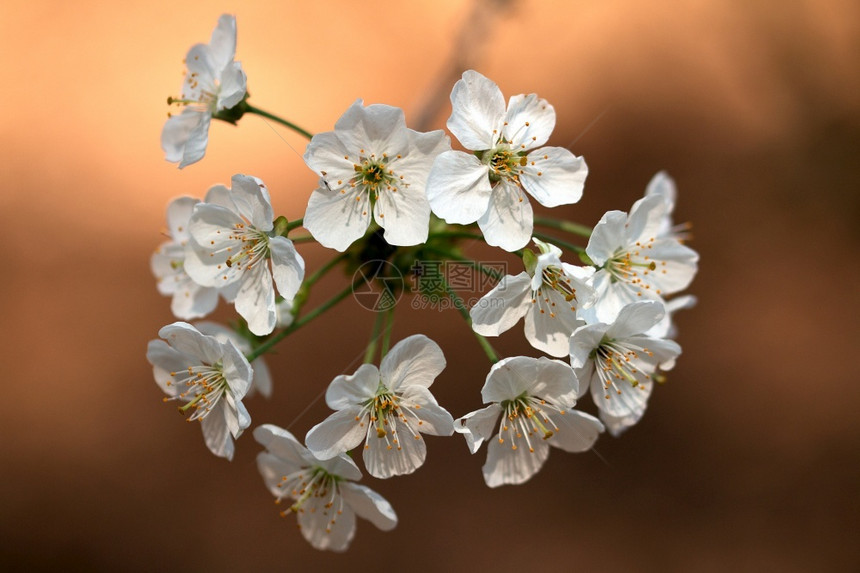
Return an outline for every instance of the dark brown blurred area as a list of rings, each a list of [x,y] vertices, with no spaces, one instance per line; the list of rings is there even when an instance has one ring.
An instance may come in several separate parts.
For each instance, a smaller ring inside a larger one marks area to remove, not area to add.
[[[240,172],[259,176],[270,186],[277,213],[299,218],[315,181],[301,160],[304,140],[254,117],[212,127],[206,159],[181,171],[165,162],[158,143],[168,97],[180,88],[183,54],[193,43],[207,41],[223,6],[209,3],[7,3],[0,19],[0,57],[6,76],[0,111],[0,213],[7,265],[2,284],[3,397],[0,406],[0,568],[7,570],[366,570],[391,567],[406,571],[545,570],[618,571],[860,571],[860,384],[853,360],[859,341],[857,292],[860,207],[860,6],[848,0],[648,3],[620,0],[600,2],[435,2],[397,3],[244,3],[237,9],[239,49],[254,103],[317,131],[326,131],[354,99],[402,106],[409,120],[425,111],[442,78],[450,90],[448,62],[467,62],[498,83],[506,96],[534,91],[555,105],[559,121],[551,142],[585,157],[591,169],[582,203],[554,213],[591,226],[608,209],[628,210],[655,172],[666,168],[680,188],[675,220],[692,222],[701,269],[691,289],[699,306],[677,315],[684,356],[652,398],[644,420],[620,439],[603,436],[592,454],[568,455],[554,450],[543,470],[526,485],[489,490],[480,477],[486,451],[470,456],[461,437],[428,439],[428,463],[411,477],[363,481],[392,501],[401,523],[387,534],[363,520],[346,555],[315,552],[300,537],[293,518],[281,519],[253,464],[259,448],[247,431],[231,464],[208,453],[199,432],[163,403],[145,358],[146,342],[173,319],[149,272],[149,256],[160,241],[168,199],[180,195],[202,196],[208,187]],[[329,412],[319,395],[334,376],[354,370],[372,326],[370,314],[348,300],[332,314],[290,338],[267,360],[275,375],[274,397],[247,401],[254,422],[287,425],[299,437]],[[415,311],[398,307],[395,339],[422,331],[439,342],[449,362],[433,393],[456,417],[477,408],[488,364],[456,312]],[[534,354],[516,327],[496,344],[505,355]],[[331,256],[319,247],[302,250],[312,270]],[[444,100],[431,125],[442,128],[451,106]]]

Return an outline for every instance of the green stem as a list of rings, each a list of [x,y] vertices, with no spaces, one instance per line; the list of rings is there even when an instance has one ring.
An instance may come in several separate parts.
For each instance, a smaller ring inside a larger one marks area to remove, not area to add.
[[[286,337],[299,329],[333,307],[352,293],[355,285],[351,283],[347,288],[294,322],[288,327],[274,335],[259,346],[246,356],[249,362],[254,360],[267,352]]]
[[[293,221],[290,221],[287,226],[287,230],[288,232],[295,229],[303,226],[303,218],[300,218]]]
[[[573,234],[575,234],[589,239],[593,230],[587,226],[567,221],[561,221],[550,218],[538,216],[534,218],[534,223],[539,226],[557,229]]]
[[[306,235],[308,236],[302,236],[289,239],[294,243],[299,243],[316,242],[316,239],[310,235]]]
[[[295,124],[261,109],[255,107],[245,102],[245,113],[252,113],[274,121],[300,134],[309,140],[313,137],[313,134]]]
[[[542,233],[533,233],[533,236],[541,240],[577,253],[585,253],[585,248],[579,246]]]
[[[451,298],[456,308],[466,322],[469,328],[473,333],[491,363],[495,363],[499,361],[498,355],[486,338],[477,333],[472,330],[472,320],[463,300],[453,289],[448,282],[442,279],[442,282],[446,291]]]
[[[393,323],[394,307],[391,307],[386,313],[386,321],[385,328],[383,332],[383,338],[380,356],[383,357],[388,353],[390,346],[391,333],[393,329]]]
[[[370,340],[365,353],[363,362],[365,363],[372,364],[375,356],[382,328],[383,320],[387,317],[387,312],[377,312],[374,322]]]

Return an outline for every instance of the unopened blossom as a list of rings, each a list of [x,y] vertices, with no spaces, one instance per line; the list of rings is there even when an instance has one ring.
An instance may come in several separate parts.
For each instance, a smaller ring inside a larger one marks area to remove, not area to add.
[[[481,393],[484,402],[491,405],[465,415],[454,422],[455,431],[463,434],[473,455],[485,440],[489,440],[487,460],[483,467],[484,480],[489,487],[524,483],[539,471],[548,457],[550,445],[568,452],[582,452],[591,448],[603,430],[601,422],[592,416],[572,409],[576,401],[578,382],[573,370],[564,362],[543,358],[520,357],[505,358],[492,366]]]
[[[216,185],[207,194],[205,202],[196,206],[189,224],[190,239],[184,268],[192,279],[201,285],[218,287],[227,300],[235,303],[236,310],[247,322],[250,331],[258,336],[271,333],[277,322],[275,285],[279,294],[287,300],[294,299],[304,277],[304,262],[291,241],[275,233],[273,212],[267,189],[260,179],[243,175],[235,175],[232,179],[232,189]]]
[[[672,340],[651,337],[645,334],[662,320],[665,312],[663,304],[657,301],[645,301],[630,304],[624,307],[613,322],[591,324],[578,328],[570,338],[570,356],[571,364],[581,384],[580,395],[590,389],[593,400],[600,411],[601,418],[615,435],[639,421],[644,413],[653,387],[654,375],[658,368],[667,369],[681,352],[680,346]]]
[[[556,246],[533,239],[540,251],[533,268],[515,276],[507,275],[488,293],[471,308],[472,329],[483,336],[497,336],[511,328],[521,317],[525,316],[525,337],[533,347],[557,358],[569,355],[569,339],[574,330],[583,323],[577,316],[578,308],[592,304],[595,291],[586,283],[595,271],[591,268],[580,267],[561,262],[561,250]]]
[[[345,551],[355,534],[357,514],[385,532],[396,527],[397,517],[389,502],[367,487],[352,482],[361,478],[361,472],[348,456],[341,454],[327,460],[319,460],[289,432],[274,425],[266,424],[254,429],[254,438],[267,449],[257,455],[257,465],[266,485],[279,505],[285,498],[294,502],[280,514],[284,518],[291,512],[296,514],[300,531],[307,541],[317,550]]]
[[[234,330],[223,325],[208,321],[199,321],[192,325],[205,335],[210,336],[223,343],[231,342],[247,357],[253,350],[251,343]],[[253,370],[252,384],[245,396],[250,397],[257,391],[266,398],[271,397],[273,385],[270,371],[263,357],[259,357],[250,363]]]
[[[681,291],[689,285],[697,271],[698,254],[672,236],[661,236],[668,205],[661,196],[653,195],[638,200],[633,206],[629,214],[619,211],[608,211],[594,228],[585,251],[597,268],[592,283],[597,294],[594,309],[597,319],[602,322],[612,322],[627,304],[644,300],[663,301],[665,296]]]
[[[318,242],[327,247],[342,251],[365,234],[373,219],[384,231],[384,239],[391,245],[415,245],[425,241],[429,231],[430,208],[425,191],[425,184],[431,165],[438,154],[450,148],[448,139],[441,130],[425,133],[416,132],[406,127],[403,111],[395,107],[379,104],[363,106],[362,100],[356,100],[336,123],[333,131],[314,135],[303,157],[308,166],[320,176],[320,186],[311,194],[303,223]]]
[[[172,296],[171,311],[178,318],[185,320],[203,317],[214,310],[218,301],[218,293],[216,288],[202,286],[193,281],[184,269],[185,251],[189,239],[188,224],[194,208],[200,201],[190,197],[179,197],[170,202],[167,209],[167,233],[169,240],[161,244],[151,258],[151,270],[156,278],[158,291],[164,296]]]
[[[236,45],[236,23],[234,15],[223,14],[219,19],[209,44],[196,44],[189,50],[184,61],[187,69],[182,85],[181,94],[178,98],[168,98],[168,103],[176,105],[183,109],[180,114],[170,116],[162,131],[161,144],[168,161],[180,163],[180,168],[199,161],[205,155],[210,121],[217,113],[235,106],[242,101],[246,93],[246,77],[240,63],[234,61]]]
[[[495,83],[477,72],[469,69],[455,85],[451,94],[453,111],[446,125],[465,148],[473,152],[447,151],[439,156],[434,163],[427,182],[427,193],[433,212],[448,223],[467,224],[477,222],[488,244],[512,251],[522,248],[528,243],[533,231],[533,212],[527,194],[546,207],[576,203],[581,197],[588,168],[583,159],[560,147],[542,147],[548,141],[556,122],[555,108],[535,94],[513,96],[506,105],[501,91]]]
[[[164,340],[151,340],[148,345],[147,358],[152,365],[156,382],[167,395],[164,401],[177,400],[184,403],[179,409],[189,422],[199,420],[207,447],[217,456],[232,459],[234,451],[233,438],[238,438],[244,429],[250,425],[250,417],[241,400],[248,393],[253,375],[252,367],[231,341],[222,342],[211,336],[204,335],[191,325],[183,322],[176,322],[161,329],[158,335]]]
[[[306,445],[318,458],[328,459],[354,448],[365,440],[363,456],[365,466],[371,475],[378,478],[385,478],[412,473],[423,464],[426,456],[426,447],[421,434],[450,435],[454,432],[452,416],[436,402],[429,388],[446,364],[442,351],[436,343],[422,335],[413,335],[397,343],[383,359],[379,368],[371,364],[364,364],[352,375],[340,375],[333,380],[326,393],[326,404],[336,412],[310,430],[306,437]]]

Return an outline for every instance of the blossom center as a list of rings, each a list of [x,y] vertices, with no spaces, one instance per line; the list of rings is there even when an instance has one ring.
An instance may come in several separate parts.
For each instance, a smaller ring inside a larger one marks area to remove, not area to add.
[[[279,514],[284,517],[291,511],[295,513],[304,513],[306,504],[311,512],[315,512],[319,510],[326,516],[332,509],[336,515],[329,520],[326,525],[326,530],[329,531],[336,521],[336,516],[342,514],[343,500],[339,493],[338,483],[343,479],[337,475],[331,474],[321,467],[313,467],[311,468],[304,468],[283,476],[276,487],[282,491],[277,497],[276,503],[280,503],[283,497],[289,496],[295,500],[288,510],[283,511]]]
[[[531,442],[537,437],[547,441],[560,429],[548,415],[547,411],[553,411],[564,415],[564,411],[543,400],[524,393],[513,399],[500,402],[503,411],[498,432],[498,439],[500,444],[505,443],[507,437],[513,450],[518,450],[518,440],[525,443],[529,451],[533,453],[535,449]]]
[[[402,447],[398,433],[398,421],[414,439],[420,439],[419,433],[412,425],[419,426],[424,424],[414,410],[420,409],[419,404],[406,404],[401,402],[401,397],[390,391],[381,380],[374,397],[366,401],[362,404],[365,414],[369,416],[370,424],[368,428],[368,437],[373,427],[378,438],[385,440],[386,449],[391,450],[395,449],[399,451]]]
[[[192,413],[186,420],[191,421],[204,418],[212,409],[229,389],[229,385],[223,373],[223,368],[221,362],[214,365],[189,366],[186,370],[169,373],[174,381],[167,384],[171,385],[184,386],[184,390],[176,395],[173,399],[187,400],[186,404],[177,408],[183,414]],[[172,398],[164,397],[164,402],[168,401]]]
[[[642,369],[643,363],[642,354],[653,358],[653,353],[646,348],[626,342],[605,337],[597,348],[592,351],[590,356],[595,362],[595,369],[606,393],[604,398],[611,399],[611,390],[615,390],[615,395],[622,395],[620,385],[628,384],[632,387],[644,390],[642,383],[651,379],[651,375]]]
[[[237,252],[226,259],[226,265],[239,271],[243,269],[250,270],[260,261],[264,261],[270,257],[269,237],[266,233],[250,225],[243,223],[236,223],[228,236],[229,240],[241,243]],[[232,252],[233,248],[228,246],[227,250]]]
[[[513,150],[509,144],[505,143],[500,143],[497,147],[484,153],[483,158],[484,162],[490,167],[489,178],[494,183],[503,180],[510,180],[515,182],[519,182],[519,176],[522,172],[522,167],[526,166],[527,162],[527,157]]]
[[[360,163],[353,164],[355,175],[350,183],[351,187],[359,187],[360,192],[367,192],[372,206],[375,202],[381,191],[387,190],[395,193],[402,178],[397,176],[389,164],[390,160],[388,154],[382,154],[381,158],[372,153],[369,157],[359,156]]]
[[[652,236],[647,242],[637,241],[631,249],[620,248],[607,260],[603,267],[609,274],[612,283],[625,282],[639,289],[649,290],[652,288],[653,278],[659,273],[666,274],[665,261],[659,262],[660,269],[658,271],[658,262],[646,254],[653,246],[655,240]],[[660,289],[654,289],[655,294],[661,294]],[[638,296],[642,294],[640,290]]]

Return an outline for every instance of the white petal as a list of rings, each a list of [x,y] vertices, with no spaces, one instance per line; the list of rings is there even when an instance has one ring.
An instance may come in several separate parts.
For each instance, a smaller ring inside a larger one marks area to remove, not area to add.
[[[583,367],[589,360],[590,353],[599,346],[610,325],[599,323],[580,327],[572,334],[570,341],[570,357],[572,367],[577,368]],[[586,382],[582,379],[582,383]]]
[[[473,454],[477,452],[483,442],[495,434],[496,426],[496,421],[503,410],[499,404],[493,403],[485,408],[472,412],[454,421],[454,430],[458,433],[463,434],[465,438],[470,451]]]
[[[345,501],[355,512],[359,516],[369,521],[382,531],[389,531],[397,525],[397,517],[391,504],[377,493],[363,485],[350,483],[340,483],[341,493]]]
[[[619,210],[605,213],[593,230],[586,249],[587,256],[598,266],[603,265],[621,247],[625,245],[625,225],[627,221],[627,215]]]
[[[256,335],[261,336],[267,335],[273,331],[276,323],[275,300],[275,292],[271,274],[265,260],[259,260],[251,270],[246,267],[242,274],[241,286],[237,294],[234,302],[237,313],[247,321],[249,330]]]
[[[396,392],[413,385],[429,387],[446,366],[446,362],[441,349],[435,342],[423,335],[413,335],[397,343],[382,360],[380,367],[380,373],[383,382],[390,391]]]
[[[482,469],[486,484],[490,487],[496,487],[506,484],[514,485],[524,483],[539,471],[549,455],[549,446],[542,440],[538,439],[532,442],[534,451],[528,450],[523,440],[520,446],[515,449],[507,442],[501,444],[497,438],[489,441],[487,460]]]
[[[403,111],[399,108],[383,104],[374,104],[364,107],[360,99],[351,105],[335,124],[335,132],[343,144],[349,151],[350,155],[360,153],[367,158],[373,153],[381,157],[384,152],[391,156],[395,156],[408,147],[408,138]]]
[[[304,278],[305,270],[304,260],[296,250],[293,242],[284,237],[274,237],[268,240],[271,254],[272,274],[279,293],[285,299],[292,300],[298,291]]]
[[[380,373],[376,366],[369,364],[362,364],[353,375],[339,375],[331,382],[326,392],[326,403],[331,409],[338,410],[363,403],[374,397],[380,381]]]
[[[489,167],[483,164],[473,155],[458,151],[446,151],[436,158],[429,173],[426,186],[426,192],[433,212],[448,223],[457,224],[469,224],[475,222],[487,211],[492,191],[489,179]]]
[[[681,291],[688,287],[697,273],[697,264],[699,257],[695,251],[673,239],[663,239],[655,242],[648,254],[655,262],[658,268],[649,275],[651,289],[659,289],[664,296]]]
[[[221,74],[221,82],[218,103],[219,109],[230,109],[240,103],[245,96],[247,80],[240,63],[234,62],[224,68]]]
[[[238,174],[231,178],[231,196],[240,215],[250,222],[253,226],[262,231],[270,231],[273,227],[274,214],[269,195],[264,183],[256,177]]]
[[[667,205],[660,196],[651,196],[642,198],[635,202],[630,211],[625,229],[626,244],[631,245],[639,241],[644,244],[652,238],[656,238],[664,224],[668,209]]]
[[[351,406],[334,413],[311,429],[306,436],[305,443],[314,456],[324,460],[329,459],[353,449],[360,444],[366,434],[369,417],[360,415],[362,409],[358,406]]]
[[[183,98],[200,102],[203,91],[214,93],[216,84],[216,77],[220,69],[216,70],[211,48],[205,44],[196,44],[189,49],[185,59],[187,71],[186,82],[183,86]]]
[[[267,398],[271,398],[273,387],[273,383],[270,371],[264,359],[262,358],[258,358],[251,363],[254,373],[252,383],[252,387],[249,393],[253,390],[259,391],[261,395]]]
[[[531,306],[531,278],[526,271],[515,276],[507,275],[489,292],[476,303],[470,310],[470,316],[472,320],[472,329],[477,333],[483,336],[496,336],[508,330],[522,318]]]
[[[582,196],[588,169],[583,158],[577,157],[567,149],[556,147],[547,147],[533,151],[528,156],[526,166],[521,170],[520,180],[524,188],[541,204],[546,207],[554,207],[578,202]]]
[[[548,440],[549,445],[556,447],[568,452],[575,453],[586,451],[591,448],[604,428],[603,424],[596,418],[588,414],[574,410],[568,410],[561,414],[552,415],[552,421],[558,426],[554,434]]]
[[[296,517],[303,536],[315,549],[341,552],[346,550],[354,536],[356,527],[356,520],[354,511],[348,506],[344,507],[341,514],[337,515],[335,507],[326,507],[327,500],[316,497],[310,497],[303,505]]]
[[[525,193],[516,185],[507,181],[502,181],[494,187],[486,213],[477,221],[488,245],[499,247],[510,252],[517,250],[527,245],[531,237],[533,229],[533,215],[532,208]]]
[[[180,282],[171,302],[171,312],[178,318],[185,320],[190,320],[203,317],[210,313],[216,308],[218,300],[218,294],[215,288],[201,286],[193,282],[190,278],[186,276],[186,280]]]
[[[238,401],[249,391],[253,374],[253,370],[245,357],[230,339],[221,343],[222,353],[222,372],[230,387],[230,391]]]
[[[409,187],[402,186],[398,191],[382,190],[374,207],[374,219],[384,230],[384,238],[390,245],[407,246],[417,245],[426,241],[428,235],[431,208],[424,191],[423,186]]]
[[[505,112],[505,102],[501,91],[495,83],[479,73],[472,70],[464,72],[461,79],[456,82],[451,94],[452,114],[447,121],[447,126],[464,147],[471,150],[487,150],[493,148],[501,134],[494,131],[502,128]]]
[[[211,116],[206,112],[197,111],[187,107],[180,115],[175,115],[169,118],[164,127],[161,136],[161,145],[166,155],[166,159],[171,162],[180,162],[180,169],[203,158],[208,141],[208,133]]]
[[[570,337],[575,330],[584,323],[578,319],[573,301],[568,302],[561,294],[545,286],[541,293],[536,295],[537,301],[525,315],[525,336],[529,343],[535,348],[555,357],[565,357],[569,355],[569,345]]]
[[[664,171],[659,171],[649,182],[646,189],[645,196],[659,195],[667,205],[669,214],[673,211],[677,195],[676,185],[673,179]]]
[[[500,402],[516,398],[525,393],[529,395],[541,397],[561,406],[569,407],[574,404],[578,387],[578,383],[572,368],[563,362],[542,357],[538,359],[519,356],[504,359],[493,365],[482,389],[482,398],[485,403]]]
[[[390,477],[411,474],[424,463],[426,456],[426,446],[422,437],[417,431],[413,434],[407,425],[395,418],[389,418],[388,432],[381,437],[371,428],[367,433],[367,438],[363,454],[364,463],[369,474],[379,479],[386,479]],[[396,435],[391,429],[396,427]]]
[[[293,472],[307,466],[307,449],[288,431],[272,424],[265,424],[256,427],[253,432],[254,439],[267,449],[269,453],[275,456],[287,466],[284,474]],[[258,455],[258,465],[261,460]],[[280,474],[276,479],[280,480]]]
[[[196,360],[177,351],[161,340],[151,340],[148,344],[146,357],[152,366],[155,380],[159,387],[169,396],[173,397],[186,390],[185,384],[177,384],[170,372],[180,372],[196,364]]]
[[[606,333],[607,336],[614,339],[627,338],[633,335],[641,334],[648,330],[658,323],[663,317],[665,313],[664,305],[659,302],[653,301],[647,301],[645,302],[635,302],[624,307],[620,312],[616,320],[610,327]]]
[[[223,358],[224,346],[212,337],[205,336],[190,324],[182,322],[176,322],[159,329],[159,336],[168,342],[168,344],[179,352],[195,358],[202,363],[215,364]]]
[[[219,18],[218,23],[212,33],[209,45],[211,51],[213,63],[216,69],[221,70],[227,66],[233,60],[236,50],[236,21],[234,16],[229,14],[222,14]]]
[[[422,386],[413,385],[408,387],[401,397],[401,407],[408,406],[414,416],[418,418],[417,423],[413,423],[412,416],[408,418],[414,429],[422,433],[433,435],[450,436],[454,433],[453,419],[450,413],[439,405],[429,390]]]
[[[324,179],[330,189],[339,191],[343,187],[348,186],[349,182],[355,177],[354,165],[359,162],[358,150],[348,150],[334,132],[325,132],[314,135],[306,149],[303,158],[308,167]]]
[[[194,207],[201,201],[196,198],[184,196],[173,199],[167,207],[167,218],[168,232],[173,240],[180,243],[188,238],[188,225],[192,215]]]
[[[619,417],[608,415],[602,409],[599,413],[600,415],[600,419],[604,424],[609,432],[613,437],[618,437],[625,431],[637,423],[641,418],[644,413],[644,411],[634,414]]]
[[[217,456],[232,460],[234,452],[234,444],[224,416],[217,412],[213,412],[212,415],[208,415],[200,419],[200,423],[203,433],[205,442],[210,451]]]
[[[620,381],[608,389],[604,388],[601,383],[591,383],[591,389],[592,399],[600,410],[612,416],[618,417],[635,416],[641,416],[645,409],[654,384],[649,380],[638,377],[640,381],[636,387],[626,381]]]
[[[284,491],[283,487],[277,487],[283,484],[282,477],[299,470],[304,465],[296,465],[286,462],[281,458],[266,452],[260,452],[256,458],[257,467],[270,493],[280,499],[288,495],[289,492]]]
[[[556,121],[555,109],[546,100],[538,98],[537,94],[521,94],[513,96],[509,99],[503,132],[506,140],[510,142],[514,148],[533,149],[545,144],[554,129]]]
[[[304,226],[313,236],[322,245],[342,252],[356,240],[363,236],[369,225],[371,216],[367,194],[363,192],[355,191],[344,193],[323,186],[312,192],[304,218]]]

